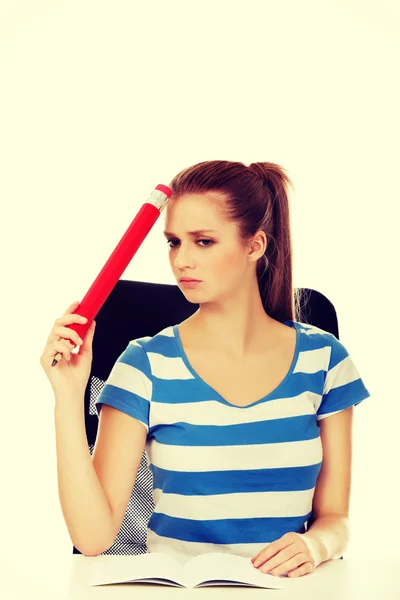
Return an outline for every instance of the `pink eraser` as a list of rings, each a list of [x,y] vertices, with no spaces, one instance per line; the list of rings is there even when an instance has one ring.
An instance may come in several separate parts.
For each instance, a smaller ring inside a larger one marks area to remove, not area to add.
[[[170,198],[172,194],[172,190],[167,186],[162,184],[158,184],[155,189],[157,189],[163,192],[164,193]]]

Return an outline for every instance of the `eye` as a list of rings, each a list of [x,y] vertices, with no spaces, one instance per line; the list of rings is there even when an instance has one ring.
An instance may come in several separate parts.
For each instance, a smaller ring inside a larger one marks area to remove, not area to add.
[[[211,240],[203,239],[199,239],[201,240],[197,240],[197,242],[207,242],[209,243],[205,246],[200,246],[204,248],[211,246],[214,242]],[[173,239],[167,240],[167,241],[168,246],[172,241],[176,241],[176,238],[171,238]],[[177,246],[173,245],[175,246],[170,246],[170,248],[174,248]]]

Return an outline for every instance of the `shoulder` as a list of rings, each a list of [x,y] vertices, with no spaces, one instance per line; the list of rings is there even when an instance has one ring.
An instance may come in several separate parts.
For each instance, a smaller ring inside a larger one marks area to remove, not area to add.
[[[316,360],[321,361],[322,368],[326,371],[345,359],[349,354],[348,350],[342,342],[338,340],[334,334],[314,325],[302,322],[292,321],[293,325],[300,333],[300,351],[303,356],[303,360],[310,360],[314,365]]]
[[[173,326],[168,326],[158,332],[152,336],[144,336],[130,341],[127,348],[131,347],[135,350],[132,351],[138,353],[152,351],[160,349],[165,342],[170,338],[174,338]]]
[[[165,349],[169,346],[171,342],[174,338],[173,326],[168,326],[161,330],[152,336],[146,336],[133,340],[128,344],[139,347],[143,352],[147,354],[152,353],[158,353],[162,354]]]
[[[314,325],[302,322],[296,321],[290,321],[293,325],[301,334],[304,339],[306,339],[310,346],[320,347],[323,346],[334,346],[341,345],[341,342],[332,333],[325,330]]]
[[[152,372],[152,366],[165,357],[174,355],[174,335],[173,326],[169,326],[151,336],[145,336],[131,340],[117,361],[126,363],[141,369],[150,376]]]

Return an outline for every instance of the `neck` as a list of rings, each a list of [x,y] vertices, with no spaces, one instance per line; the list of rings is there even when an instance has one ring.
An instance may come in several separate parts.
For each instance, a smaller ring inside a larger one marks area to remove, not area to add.
[[[257,310],[245,311],[242,305],[231,310],[223,309],[207,304],[200,307],[198,311],[186,320],[191,345],[205,347],[211,351],[216,351],[229,356],[240,359],[247,356],[265,353],[268,342],[272,340],[278,322],[267,314],[262,306]]]

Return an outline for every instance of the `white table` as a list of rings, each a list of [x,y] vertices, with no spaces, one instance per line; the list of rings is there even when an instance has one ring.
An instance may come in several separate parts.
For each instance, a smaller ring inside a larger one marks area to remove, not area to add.
[[[279,590],[241,587],[215,587],[199,588],[194,590],[151,584],[122,584],[93,587],[88,586],[87,579],[91,562],[98,558],[79,555],[62,556],[58,561],[56,556],[17,553],[18,557],[12,554],[1,557],[0,566],[0,597],[6,600],[48,600],[88,600],[100,598],[116,600],[131,598],[167,600],[202,598],[206,600],[216,600],[221,598],[246,600],[252,598],[263,598],[307,600],[319,599],[328,600],[375,600],[380,597],[386,600],[400,600],[400,560],[393,559],[377,560],[353,559],[333,560],[322,564],[310,574],[292,580],[293,585],[291,590]]]

